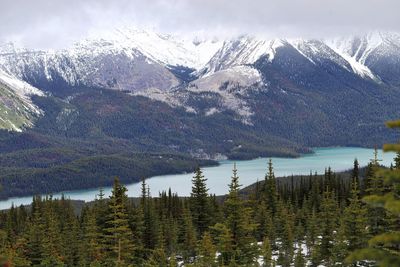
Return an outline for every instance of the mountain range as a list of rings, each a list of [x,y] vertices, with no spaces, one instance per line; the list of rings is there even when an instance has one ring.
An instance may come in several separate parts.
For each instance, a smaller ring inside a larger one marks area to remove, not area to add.
[[[85,177],[92,180],[83,186],[94,186],[111,183],[110,175],[121,175],[123,181],[137,181],[140,175],[147,176],[154,173],[144,167],[139,173],[132,167],[142,155],[175,159],[178,165],[185,161],[185,167],[168,169],[166,173],[187,169],[203,160],[228,158],[241,159],[263,156],[296,156],[314,146],[372,146],[397,139],[395,134],[385,129],[383,121],[400,117],[400,35],[396,33],[373,32],[365,35],[325,39],[266,39],[245,35],[224,40],[216,39],[188,38],[135,29],[115,30],[106,37],[83,40],[66,49],[41,51],[17,47],[12,44],[0,45],[0,129],[1,146],[0,161],[3,171],[0,175],[0,183],[4,185],[35,179],[38,183],[56,177],[62,181]],[[81,183],[55,183],[45,191],[81,188]],[[88,165],[99,170],[89,174],[78,174],[81,168]],[[115,172],[102,172],[98,164],[115,166]],[[27,192],[5,192],[3,197]],[[34,185],[29,193],[40,192]],[[120,171],[121,161],[128,167]],[[22,163],[17,161],[22,158],[28,158]],[[98,176],[107,177],[99,182]]]

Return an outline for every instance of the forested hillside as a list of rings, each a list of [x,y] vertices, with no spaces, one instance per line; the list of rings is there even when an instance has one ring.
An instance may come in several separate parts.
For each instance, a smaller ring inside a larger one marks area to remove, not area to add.
[[[292,157],[299,156],[301,152],[310,152],[307,148],[284,139],[264,132],[253,132],[249,127],[231,118],[229,114],[220,114],[213,116],[199,116],[186,112],[182,109],[174,109],[164,103],[156,102],[144,97],[130,95],[105,89],[77,87],[74,95],[66,99],[58,97],[38,97],[34,100],[46,115],[38,120],[33,128],[20,133],[0,131],[0,184],[5,188],[0,193],[0,199],[15,196],[19,196],[112,185],[113,177],[117,175],[124,183],[140,181],[140,177],[150,177],[156,175],[192,171],[196,165],[215,165],[217,156],[241,159],[270,155]]]
[[[150,190],[143,179],[140,201],[135,203],[127,199],[126,188],[115,178],[112,195],[108,200],[100,190],[97,200],[83,208],[79,214],[75,214],[71,201],[65,199],[55,200],[50,197],[35,197],[30,208],[14,207],[0,214],[0,253],[5,266],[297,266],[398,266],[400,259],[398,255],[399,217],[399,191],[400,151],[390,169],[380,169],[377,153],[362,176],[356,159],[350,175],[341,176],[334,173],[328,168],[323,176],[298,176],[279,182],[275,177],[271,160],[264,181],[259,182],[245,195],[240,193],[239,171],[234,167],[228,195],[222,201],[207,193],[207,181],[200,168],[195,171],[191,196],[183,199],[169,191],[153,197]],[[398,145],[385,147],[392,151],[398,149]],[[376,202],[380,205],[365,204]]]

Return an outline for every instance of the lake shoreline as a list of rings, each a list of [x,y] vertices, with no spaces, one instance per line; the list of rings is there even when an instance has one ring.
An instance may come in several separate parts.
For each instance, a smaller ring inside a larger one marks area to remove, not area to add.
[[[328,148],[314,148],[314,153],[303,154],[300,158],[284,158],[272,157],[276,176],[304,175],[316,171],[320,173],[326,168],[331,166],[334,171],[343,171],[351,167],[355,157],[360,159],[360,165],[365,165],[373,156],[373,150],[367,148],[345,147],[332,147]],[[228,181],[229,180],[234,162],[236,162],[241,179],[241,183],[245,187],[259,180],[262,180],[267,170],[267,162],[269,158],[259,158],[251,160],[229,160],[219,161],[217,165],[202,168],[205,176],[208,180],[208,185],[212,194],[221,195],[226,194]],[[162,191],[166,191],[170,188],[181,196],[190,196],[191,180],[193,173],[187,173],[160,175],[151,177],[146,180],[154,196]],[[99,187],[96,188],[64,191],[59,193],[52,194],[54,198],[60,198],[63,194],[67,198],[78,200],[89,201],[93,200],[99,191]],[[23,203],[30,203],[33,196],[31,196],[8,198],[10,199],[0,201],[0,209],[9,206],[13,203],[16,205]],[[140,193],[140,182],[126,184],[129,196],[138,196]],[[103,187],[107,196],[111,191],[111,187]],[[391,156],[386,159],[392,161],[393,157]]]
[[[46,196],[56,195],[67,194],[72,191],[100,190],[100,188],[112,186],[113,182],[109,181],[108,183],[102,183],[97,186],[76,188],[72,188],[67,190],[63,190],[50,192],[45,192],[34,194],[35,196],[38,195]],[[305,153],[298,153],[298,155],[294,156],[290,153],[286,153],[272,154],[268,156],[251,156],[239,159],[233,158],[234,159],[229,158],[226,160],[237,161],[245,161],[260,158],[274,157],[281,158],[297,158],[307,154],[313,154],[314,152],[311,148],[307,148]],[[199,160],[200,161],[205,161],[200,164],[201,168],[210,167],[215,167],[219,166],[222,160],[218,160],[214,158],[193,158],[193,161]],[[154,177],[169,175],[177,175],[184,174],[193,173],[194,169],[190,173],[187,168],[182,168],[177,171],[165,172],[161,172],[155,175],[148,176],[144,176],[145,179],[150,179]],[[11,199],[28,197],[33,195],[29,193],[27,194],[21,194],[13,195],[6,197],[0,196],[0,202],[7,201]],[[140,183],[140,179],[136,181],[134,179],[126,183],[127,184]]]

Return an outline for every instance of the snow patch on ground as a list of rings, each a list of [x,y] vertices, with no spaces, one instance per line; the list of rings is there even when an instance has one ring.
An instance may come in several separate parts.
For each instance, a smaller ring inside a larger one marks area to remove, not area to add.
[[[220,112],[217,108],[213,107],[213,108],[208,109],[205,113],[206,116],[210,116],[212,115]]]

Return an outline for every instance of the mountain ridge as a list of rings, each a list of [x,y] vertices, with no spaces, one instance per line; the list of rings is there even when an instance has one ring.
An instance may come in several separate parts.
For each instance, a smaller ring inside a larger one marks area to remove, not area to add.
[[[243,36],[236,40],[210,41],[222,46],[204,66],[189,65],[194,55],[189,53],[187,60],[180,58],[177,62],[188,62],[189,66],[173,65],[167,55],[173,59],[171,51],[159,51],[153,47],[148,51],[142,51],[146,46],[139,47],[124,36],[128,43],[103,39],[84,43],[70,50],[48,51],[31,51],[8,46],[0,51],[0,69],[15,80],[41,91],[38,95],[23,96],[42,112],[21,116],[28,121],[18,126],[19,133],[9,126],[0,132],[0,183],[6,188],[22,188],[21,190],[4,192],[0,197],[83,188],[111,184],[114,176],[118,174],[123,182],[135,182],[160,170],[170,173],[187,170],[198,164],[213,164],[210,160],[225,158],[238,160],[272,156],[294,157],[311,151],[309,147],[338,146],[362,146],[371,147],[398,140],[396,134],[386,129],[382,122],[400,117],[399,102],[400,53],[394,37],[374,41],[372,51],[357,41],[334,45],[320,40],[298,40],[261,41],[253,37]],[[7,86],[8,94],[0,98],[6,104],[20,98],[18,86]],[[165,46],[165,42],[176,43],[171,36],[150,35]],[[160,159],[155,166],[149,163],[148,156]],[[178,49],[202,45],[200,40],[190,45],[183,45]],[[15,108],[13,112],[17,115],[22,109]],[[155,52],[161,52],[157,59]]]
[[[133,29],[115,30],[108,38],[87,39],[77,43],[70,48],[54,51],[35,51],[15,48],[11,43],[0,49],[0,69],[39,88],[57,82],[62,82],[69,86],[79,85],[100,87],[117,90],[121,90],[163,101],[172,106],[183,106],[190,112],[196,111],[193,107],[187,106],[176,93],[176,88],[186,87],[186,94],[196,87],[219,93],[226,109],[237,111],[243,123],[250,123],[249,116],[252,112],[232,94],[222,93],[217,89],[227,83],[249,88],[265,79],[253,65],[261,58],[266,56],[271,64],[279,48],[291,47],[312,63],[324,67],[324,62],[330,61],[349,72],[379,84],[383,83],[396,86],[400,79],[395,77],[397,73],[396,68],[383,69],[380,62],[380,57],[389,58],[395,65],[400,64],[400,54],[396,48],[400,47],[400,35],[396,33],[388,33],[374,32],[364,36],[332,39],[276,39],[268,40],[244,35],[230,40],[208,40],[196,41],[188,39],[180,39],[176,36],[159,34],[155,32]],[[215,107],[207,112],[219,109]],[[211,50],[205,54],[206,48]],[[386,73],[391,72],[390,78]],[[205,84],[211,88],[205,88]]]

